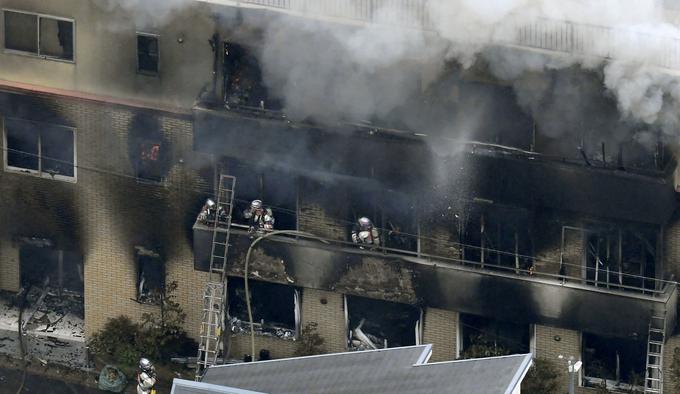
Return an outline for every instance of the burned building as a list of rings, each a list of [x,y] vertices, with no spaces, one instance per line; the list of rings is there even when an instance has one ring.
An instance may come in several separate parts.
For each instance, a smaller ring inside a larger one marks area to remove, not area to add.
[[[526,22],[514,36],[494,43],[471,65],[457,58],[434,70],[419,51],[388,63],[359,61],[371,52],[339,45],[335,35],[380,40],[385,29],[415,26],[429,32],[436,21],[420,0],[396,9],[342,6],[343,0],[331,1],[338,7],[297,9],[293,2],[243,1],[253,8],[219,1],[186,1],[176,7],[131,9],[112,1],[72,0],[54,2],[0,0],[0,43],[0,120],[4,161],[0,181],[0,290],[46,292],[54,299],[39,307],[48,315],[60,296],[76,300],[85,336],[68,339],[81,345],[111,317],[155,312],[166,285],[178,281],[176,296],[187,315],[186,331],[196,339],[200,334],[204,290],[209,280],[214,228],[196,217],[207,198],[217,198],[221,174],[236,178],[225,270],[227,301],[223,324],[229,333],[221,349],[225,358],[253,357],[249,335],[252,314],[256,349],[277,358],[295,354],[306,326],[313,323],[328,352],[432,343],[434,360],[528,352],[559,363],[558,355],[584,361],[579,390],[603,383],[620,390],[643,385],[649,364],[668,372],[679,338],[676,325],[679,223],[675,147],[663,129],[622,119],[616,100],[602,90],[602,71],[579,66],[548,67],[515,76],[501,75],[494,59],[512,56],[600,56],[576,40],[558,41],[561,23]],[[251,249],[247,279],[253,305],[246,305],[245,260],[253,240],[243,212],[256,199],[272,210],[277,230],[301,231],[314,237],[275,233]],[[377,248],[352,244],[351,230],[361,216],[369,219],[378,231]],[[438,47],[444,37],[420,36],[422,46]],[[315,51],[324,49],[339,56],[321,63]],[[570,27],[597,39],[598,31],[571,23]],[[567,111],[555,104],[558,91],[572,104]],[[663,331],[662,341],[650,337],[650,328]],[[647,350],[651,342],[662,342],[661,352]],[[677,65],[668,62],[656,66],[674,69]]]

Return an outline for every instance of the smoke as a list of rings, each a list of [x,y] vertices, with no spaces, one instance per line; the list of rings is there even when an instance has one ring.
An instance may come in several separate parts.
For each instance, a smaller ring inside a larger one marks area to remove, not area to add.
[[[312,120],[323,123],[377,121],[428,133],[450,133],[457,137],[471,137],[488,125],[487,118],[496,116],[498,98],[492,93],[467,89],[465,97],[437,89],[435,85],[448,78],[453,62],[461,71],[483,69],[502,84],[512,87],[519,107],[538,121],[542,132],[553,138],[582,139],[583,135],[574,131],[585,126],[607,128],[605,141],[620,142],[631,138],[648,144],[657,129],[669,136],[677,136],[680,119],[680,78],[663,71],[663,67],[680,67],[680,60],[669,55],[680,43],[680,30],[669,22],[673,17],[658,0],[451,0],[426,2],[425,14],[412,13],[399,2],[384,2],[384,7],[373,11],[373,24],[345,24],[272,14],[253,20],[264,33],[256,45],[265,84],[272,94],[282,99],[284,112],[293,120]],[[128,11],[137,25],[169,23],[175,12],[197,2],[188,0],[95,0],[100,6],[112,11]],[[525,48],[542,46],[541,35],[564,31],[575,31],[573,42],[553,45],[558,51],[532,51]],[[347,0],[346,7],[351,15],[365,3]],[[450,88],[459,92],[459,84],[452,83]]]

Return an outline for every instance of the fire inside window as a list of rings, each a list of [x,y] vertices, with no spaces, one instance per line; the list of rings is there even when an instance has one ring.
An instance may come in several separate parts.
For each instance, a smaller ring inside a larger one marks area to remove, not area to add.
[[[160,160],[161,150],[161,143],[145,142],[140,144],[140,154],[136,171],[137,171],[137,178],[157,182],[161,182],[163,179]]]

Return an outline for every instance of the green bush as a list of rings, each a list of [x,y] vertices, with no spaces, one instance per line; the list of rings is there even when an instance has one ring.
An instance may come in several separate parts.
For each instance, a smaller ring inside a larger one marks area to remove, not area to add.
[[[309,322],[302,328],[299,341],[297,343],[297,347],[295,352],[295,356],[304,356],[322,354],[327,352],[324,346],[325,340],[317,333],[318,323],[314,322]]]
[[[529,394],[550,394],[559,392],[560,380],[559,382],[560,376],[557,365],[553,361],[537,358],[530,369],[522,383],[522,393]]]
[[[101,331],[94,334],[89,344],[91,352],[125,369],[135,368],[139,359],[145,357],[159,363],[175,355],[186,355],[196,352],[197,347],[196,342],[187,337],[186,332],[182,329],[186,316],[173,294],[177,287],[177,283],[173,282],[167,286],[163,295],[159,313],[145,313],[142,317],[142,323],[136,323],[126,316],[120,316],[109,320]]]

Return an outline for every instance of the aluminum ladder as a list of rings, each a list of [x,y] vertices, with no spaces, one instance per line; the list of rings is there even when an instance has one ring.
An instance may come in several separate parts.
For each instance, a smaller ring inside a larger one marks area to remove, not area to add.
[[[648,341],[646,362],[644,394],[663,393],[663,354],[665,338],[665,326],[666,322],[665,313],[659,316],[653,313],[649,325]]]
[[[200,336],[195,378],[198,382],[207,368],[216,363],[221,343],[221,338],[224,327],[227,297],[226,266],[228,254],[236,178],[228,175],[220,175],[216,204],[216,211],[212,226],[213,233],[210,258],[209,277],[203,296],[203,316],[200,329]]]

